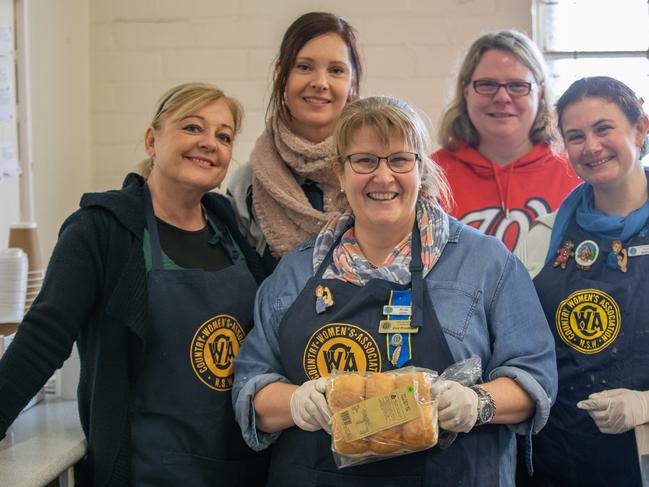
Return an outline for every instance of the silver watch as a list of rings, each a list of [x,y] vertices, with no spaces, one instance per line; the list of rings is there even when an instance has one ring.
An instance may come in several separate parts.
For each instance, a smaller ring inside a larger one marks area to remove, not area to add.
[[[484,389],[476,385],[470,388],[476,392],[478,398],[476,426],[491,422],[496,412],[496,405],[491,395]]]

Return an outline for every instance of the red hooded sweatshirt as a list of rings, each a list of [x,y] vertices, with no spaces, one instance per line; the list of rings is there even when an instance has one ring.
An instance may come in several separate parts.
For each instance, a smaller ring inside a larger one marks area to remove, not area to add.
[[[444,149],[437,150],[431,158],[443,167],[449,181],[455,204],[450,213],[463,222],[489,235],[493,235],[502,240],[510,250],[514,250],[527,233],[532,222],[539,216],[555,211],[568,193],[581,182],[566,159],[554,154],[546,144],[539,144],[519,159],[505,166],[500,166],[483,157],[476,149],[461,143],[457,151],[450,152]]]

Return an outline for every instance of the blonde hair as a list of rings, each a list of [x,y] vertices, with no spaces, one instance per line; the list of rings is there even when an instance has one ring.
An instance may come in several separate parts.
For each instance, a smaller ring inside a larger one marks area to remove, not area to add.
[[[236,99],[226,96],[223,91],[213,85],[206,83],[184,83],[170,89],[160,97],[156,105],[156,109],[149,126],[156,130],[160,128],[163,121],[167,116],[172,115],[176,118],[181,118],[193,112],[222,99],[229,108],[234,120],[234,127],[235,134],[240,131],[243,117],[243,107]],[[147,159],[140,162],[138,166],[138,172],[145,178],[149,177],[152,167],[152,159]]]
[[[357,132],[363,127],[371,127],[381,142],[387,145],[391,136],[398,136],[411,150],[419,155],[420,161],[419,169],[421,178],[421,187],[418,195],[432,199],[446,209],[451,205],[451,195],[448,183],[441,168],[429,157],[431,146],[429,131],[423,117],[418,112],[405,102],[399,99],[385,96],[376,96],[357,100],[347,104],[343,110],[335,130],[334,138],[337,154],[333,161],[335,173],[341,174],[345,163],[346,148],[352,143]],[[340,209],[349,207],[343,193],[337,203]]]
[[[483,54],[488,51],[496,49],[510,52],[520,62],[530,70],[536,82],[542,90],[539,102],[537,114],[529,133],[529,138],[532,144],[545,143],[550,145],[558,139],[554,127],[550,98],[550,94],[545,84],[547,77],[547,69],[541,53],[534,43],[523,33],[513,30],[503,30],[485,34],[477,39],[469,48],[460,67],[456,83],[454,97],[443,113],[438,130],[438,143],[446,149],[452,151],[457,150],[457,141],[462,141],[473,147],[477,147],[480,142],[480,137],[468,114],[467,106],[463,91],[470,82],[474,72]]]

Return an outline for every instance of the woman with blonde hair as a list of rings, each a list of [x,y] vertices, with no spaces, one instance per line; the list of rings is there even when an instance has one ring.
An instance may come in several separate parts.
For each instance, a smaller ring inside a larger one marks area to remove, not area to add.
[[[145,148],[150,161],[148,178],[129,173],[121,190],[83,195],[80,208],[64,222],[41,291],[20,326],[14,340],[0,362],[0,437],[4,435],[22,408],[69,355],[76,341],[82,365],[78,393],[80,419],[87,439],[87,454],[81,463],[77,485],[130,486],[190,485],[195,486],[246,486],[264,485],[267,459],[246,447],[235,423],[231,403],[232,361],[252,324],[252,308],[257,285],[263,277],[260,261],[238,230],[228,199],[211,191],[225,178],[242,115],[240,104],[210,84],[190,83],[176,86],[162,96],[145,135]]]
[[[505,30],[484,34],[470,46],[459,70],[454,97],[441,118],[438,141],[442,148],[431,157],[444,168],[452,190],[454,205],[450,214],[485,233],[499,237],[511,251],[516,248],[536,218],[555,210],[567,194],[579,181],[563,156],[557,154],[552,146],[555,139],[545,64],[539,50],[528,37],[518,31]]]
[[[458,485],[513,486],[515,455],[514,432],[529,434],[544,426],[556,388],[553,343],[531,282],[521,264],[496,240],[485,236],[447,216],[440,204],[448,195],[442,171],[429,159],[429,138],[423,119],[403,101],[387,97],[372,97],[351,102],[344,109],[335,132],[336,152],[334,170],[349,210],[330,219],[316,236],[286,255],[260,289],[256,299],[255,326],[235,361],[234,410],[248,445],[259,451],[275,442],[268,483],[276,487],[335,485],[381,486],[404,485],[439,486]],[[481,385],[471,388],[447,380],[438,398],[439,427],[462,433],[448,450],[434,448],[380,462],[337,470],[331,453],[330,412],[324,397],[326,376],[336,371],[383,372],[411,365],[442,371],[454,362],[478,355],[484,366]],[[411,312],[410,323],[418,332],[380,334],[379,324],[395,296]],[[345,350],[346,361],[320,359]]]
[[[330,161],[335,152],[332,137],[335,125],[345,104],[358,96],[362,70],[354,29],[344,18],[326,12],[311,12],[301,16],[290,25],[284,35],[276,62],[271,97],[267,112],[267,125],[252,151],[249,164],[242,166],[232,177],[228,190],[233,202],[244,234],[262,257],[266,271],[271,272],[280,257],[317,232],[334,212],[334,199],[338,190],[336,178],[331,169]]]

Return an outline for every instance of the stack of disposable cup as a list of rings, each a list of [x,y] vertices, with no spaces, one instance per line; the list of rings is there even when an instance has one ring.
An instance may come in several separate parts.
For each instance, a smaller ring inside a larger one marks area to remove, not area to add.
[[[17,323],[21,321],[24,313],[25,301],[27,286],[27,277],[28,261],[27,256],[23,250],[14,248],[0,250],[0,323]]]
[[[9,231],[9,247],[22,249],[28,257],[28,267],[26,283],[26,298],[22,310],[20,318],[17,322],[21,322],[24,315],[27,311],[40,291],[44,275],[43,264],[38,240],[37,227],[36,223],[31,222],[12,224]],[[44,397],[44,393],[42,389],[28,402],[23,411],[34,405]]]
[[[25,299],[24,313],[26,313],[40,291],[44,276],[44,272],[38,239],[37,225],[33,222],[25,222],[12,225],[9,232],[9,247],[18,248],[22,249],[28,255],[29,268],[27,278],[26,301]]]
[[[44,275],[44,270],[39,270],[33,271],[29,270],[27,280],[26,299],[24,309],[24,313],[28,313],[27,312],[38,294],[39,294],[41,288]]]

